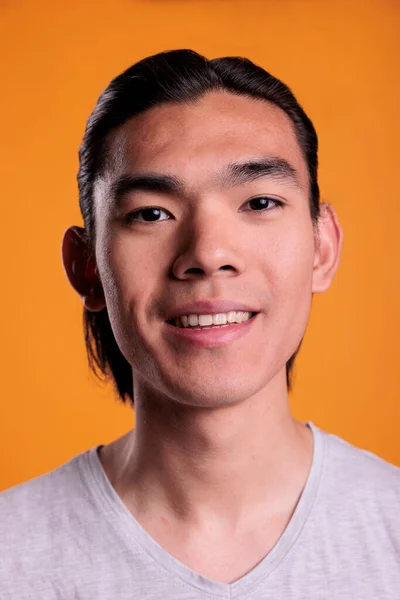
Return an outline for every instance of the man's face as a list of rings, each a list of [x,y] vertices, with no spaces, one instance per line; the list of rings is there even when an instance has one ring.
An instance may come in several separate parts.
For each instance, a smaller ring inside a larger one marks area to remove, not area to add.
[[[283,111],[267,102],[214,91],[192,104],[166,104],[133,118],[112,135],[110,149],[114,164],[97,184],[95,192],[96,240],[96,257],[112,328],[119,347],[143,385],[178,402],[198,406],[223,406],[243,400],[264,389],[273,380],[285,381],[285,364],[297,348],[305,331],[313,292],[314,235],[309,208],[309,188],[306,165],[289,119]],[[258,313],[246,323],[214,330],[188,331],[167,322],[175,314],[203,314],[231,312],[236,308]],[[227,309],[192,310],[185,307],[198,302],[226,301]]]

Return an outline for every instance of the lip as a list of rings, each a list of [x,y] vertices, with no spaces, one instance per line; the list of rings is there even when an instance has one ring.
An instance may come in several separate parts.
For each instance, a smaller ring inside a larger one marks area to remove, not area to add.
[[[166,330],[169,334],[173,335],[182,342],[190,343],[202,347],[214,347],[223,345],[233,341],[247,334],[251,329],[259,314],[257,314],[244,322],[232,324],[226,327],[218,327],[207,329],[193,329],[190,327],[180,328],[166,322]]]
[[[250,305],[236,301],[224,300],[217,300],[213,301],[201,301],[181,306],[171,311],[166,319],[169,320],[180,317],[184,315],[195,314],[214,314],[225,313],[231,311],[245,311],[253,313],[259,311]]]

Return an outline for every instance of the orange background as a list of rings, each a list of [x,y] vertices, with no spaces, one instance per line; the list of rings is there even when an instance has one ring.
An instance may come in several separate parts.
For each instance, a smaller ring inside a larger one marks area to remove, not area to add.
[[[246,55],[291,86],[315,124],[320,138],[320,183],[323,199],[334,204],[345,232],[342,263],[331,290],[314,298],[311,320],[297,366],[291,404],[296,418],[313,421],[319,426],[400,465],[398,357],[400,282],[399,116],[400,97],[398,81],[400,2],[384,0],[342,1],[163,0],[41,1],[0,0],[1,88],[1,277],[1,351],[0,490],[47,471],[96,444],[109,442],[133,426],[133,413],[115,400],[112,387],[99,384],[88,371],[81,324],[81,301],[69,286],[62,267],[60,250],[63,231],[71,224],[81,224],[76,184],[77,152],[87,118],[100,92],[116,74],[146,55],[173,48],[190,47],[210,57],[226,55]]]

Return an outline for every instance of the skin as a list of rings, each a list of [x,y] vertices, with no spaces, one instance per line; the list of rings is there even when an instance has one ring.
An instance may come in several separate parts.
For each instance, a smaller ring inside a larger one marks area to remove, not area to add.
[[[136,428],[101,450],[100,457],[107,476],[124,503],[149,534],[177,559],[210,579],[231,583],[246,574],[269,552],[284,531],[304,488],[312,462],[313,442],[311,430],[294,419],[289,408],[285,366],[304,336],[314,293],[327,291],[339,264],[343,233],[332,205],[322,204],[317,229],[313,228],[309,208],[309,186],[306,165],[287,114],[272,104],[223,92],[209,93],[193,104],[164,104],[134,118],[114,132],[110,139],[111,165],[95,186],[96,258],[85,264],[81,228],[69,227],[63,238],[63,259],[67,276],[89,310],[101,310],[107,306],[113,331],[120,349],[133,368]],[[202,299],[230,299],[255,307],[259,314],[246,335],[220,347],[204,348],[179,342],[167,332],[165,322],[173,308]],[[284,159],[295,169],[298,182],[265,176],[237,185],[221,177],[229,163],[273,157]],[[175,175],[184,185],[179,194],[139,191],[128,193],[117,208],[112,201],[111,185],[120,175],[149,173]],[[123,221],[128,212],[154,205],[166,211],[158,222]],[[271,203],[263,213],[250,208],[247,201],[261,195],[284,201],[282,209]]]

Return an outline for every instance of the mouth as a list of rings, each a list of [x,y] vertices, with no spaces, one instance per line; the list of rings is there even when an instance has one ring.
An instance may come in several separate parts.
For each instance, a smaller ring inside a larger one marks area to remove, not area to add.
[[[230,311],[230,313],[220,313],[212,315],[194,315],[192,314],[176,317],[165,322],[166,326],[164,332],[170,342],[174,343],[179,340],[179,345],[183,344],[186,351],[190,351],[194,348],[214,348],[229,347],[231,343],[236,343],[236,341],[250,334],[254,327],[260,313],[256,312],[236,311]]]
[[[170,325],[179,329],[198,330],[209,329],[228,328],[251,320],[258,314],[257,312],[241,311],[230,311],[226,313],[208,314],[192,314],[184,315],[165,321]]]

